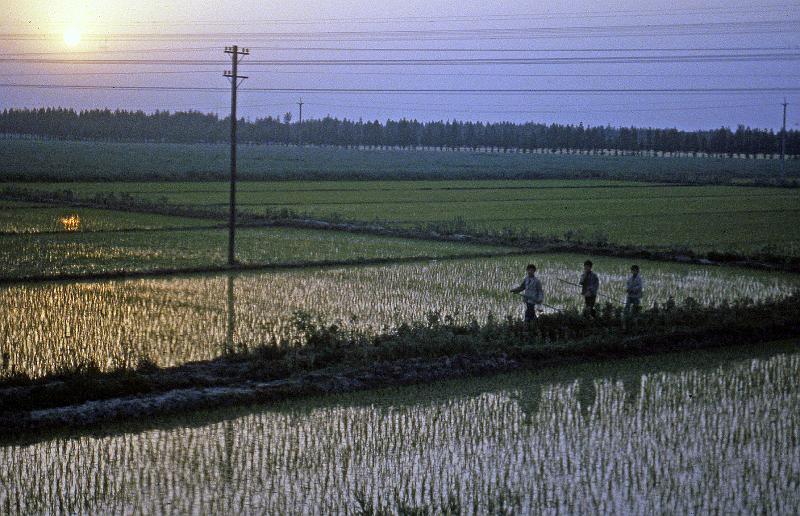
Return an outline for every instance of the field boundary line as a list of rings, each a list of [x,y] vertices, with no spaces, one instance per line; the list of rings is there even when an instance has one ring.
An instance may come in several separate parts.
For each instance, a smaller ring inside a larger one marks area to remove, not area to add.
[[[0,231],[0,237],[44,236],[60,235],[93,234],[104,234],[165,231],[194,231],[207,230],[226,229],[226,225],[220,224],[219,225],[201,226],[174,227],[154,228],[124,228],[70,231],[60,230],[10,232],[8,231]]]
[[[176,276],[187,276],[220,273],[253,272],[275,272],[283,270],[308,269],[400,264],[424,261],[438,261],[487,258],[498,258],[510,256],[522,256],[532,254],[524,250],[512,250],[505,252],[465,253],[456,255],[438,256],[422,255],[418,256],[337,260],[326,260],[302,262],[251,263],[232,266],[225,265],[198,267],[174,268],[158,268],[136,271],[114,271],[94,273],[64,274],[46,274],[15,277],[7,276],[0,277],[0,286],[31,283],[68,282],[79,282],[126,279],[154,278]]]

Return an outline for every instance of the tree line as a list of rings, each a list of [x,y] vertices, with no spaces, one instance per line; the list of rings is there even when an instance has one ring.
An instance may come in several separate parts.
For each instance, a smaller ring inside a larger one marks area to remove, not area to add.
[[[673,128],[648,128],[505,122],[491,123],[452,120],[424,122],[407,119],[380,121],[349,120],[329,117],[292,122],[290,112],[282,116],[238,120],[239,142],[256,144],[302,144],[369,147],[463,149],[498,151],[533,151],[548,149],[554,152],[566,149],[589,152],[662,153],[685,153],[752,157],[779,154],[781,149],[781,132],[739,125],[735,130],[726,127],[710,130],[684,131]],[[5,109],[0,114],[0,133],[7,135],[27,135],[48,138],[136,142],[221,143],[228,141],[230,119],[195,111],[181,112],[157,111],[149,114],[141,111],[99,109],[79,111],[61,108]],[[795,157],[800,156],[800,131],[790,129],[786,134],[786,154]]]

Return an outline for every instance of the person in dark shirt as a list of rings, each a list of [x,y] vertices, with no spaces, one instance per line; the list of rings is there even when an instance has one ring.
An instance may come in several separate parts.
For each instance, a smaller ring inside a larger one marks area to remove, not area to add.
[[[586,260],[584,263],[584,272],[582,275],[579,283],[581,287],[581,294],[584,298],[585,303],[584,310],[584,314],[592,317],[596,317],[596,311],[595,307],[599,286],[599,278],[592,270],[593,264],[591,260]]]
[[[640,269],[638,265],[631,265],[631,273],[626,282],[626,302],[624,308],[624,313],[627,317],[638,314],[640,310],[642,296],[643,294],[643,281],[640,274]]]

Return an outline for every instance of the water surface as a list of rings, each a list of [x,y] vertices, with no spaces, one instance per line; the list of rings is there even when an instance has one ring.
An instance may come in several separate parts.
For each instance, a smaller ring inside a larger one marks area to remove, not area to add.
[[[252,513],[289,514],[354,512],[365,506],[393,511],[413,507],[439,511],[448,506],[466,514],[484,514],[503,509],[517,513],[613,513],[636,514],[745,513],[796,514],[800,509],[800,342],[763,347],[689,353],[551,369],[461,381],[294,401],[273,406],[230,409],[108,427],[95,431],[41,436],[23,443],[0,445],[0,511],[6,513],[55,512],[122,513]]]

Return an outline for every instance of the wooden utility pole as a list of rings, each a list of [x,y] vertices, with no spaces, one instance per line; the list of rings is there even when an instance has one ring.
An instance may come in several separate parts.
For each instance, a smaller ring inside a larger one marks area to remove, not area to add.
[[[240,49],[235,45],[230,47],[225,47],[225,53],[230,54],[232,59],[232,69],[229,71],[225,70],[224,76],[229,78],[231,83],[231,120],[230,143],[231,147],[230,152],[230,196],[229,229],[228,265],[235,265],[235,236],[236,214],[235,196],[236,192],[236,153],[237,131],[237,116],[236,112],[237,96],[237,89],[240,83],[240,78],[242,81],[248,77],[238,75],[238,63],[241,56],[249,55],[249,48]]]
[[[303,102],[302,98],[300,98],[298,103],[299,107],[299,111],[298,134],[298,142],[299,146],[302,146],[303,141],[302,140],[302,107],[304,103]]]
[[[786,125],[787,103],[784,97],[783,108],[783,121],[781,139],[781,175],[785,177],[785,155],[786,133]]]

